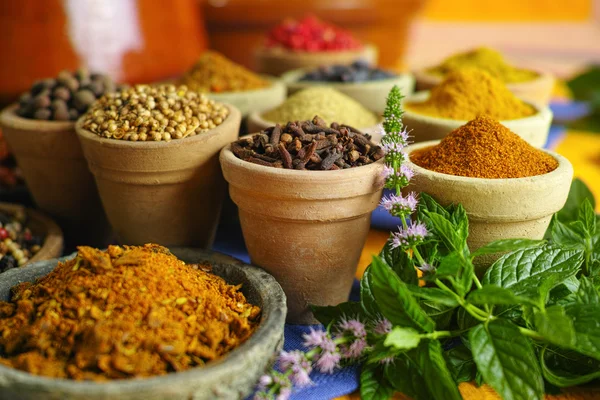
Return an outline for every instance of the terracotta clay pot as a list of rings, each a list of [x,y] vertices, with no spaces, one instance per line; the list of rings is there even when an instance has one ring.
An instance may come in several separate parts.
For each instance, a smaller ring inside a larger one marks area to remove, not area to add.
[[[245,242],[253,264],[260,266],[273,275],[282,286],[287,296],[288,312],[287,321],[291,323],[311,324],[316,322],[308,305],[335,305],[348,299],[358,261],[369,230],[371,213],[377,206],[382,194],[383,181],[381,174],[383,163],[379,162],[355,168],[333,171],[310,171],[288,170],[256,165],[237,158],[227,145],[221,152],[220,159],[224,175],[229,184],[229,191],[232,199],[239,208],[240,220]]]
[[[207,97],[221,103],[227,103],[233,105],[242,113],[242,117],[246,117],[250,112],[263,112],[269,110],[278,106],[285,101],[287,93],[286,85],[278,79],[269,78],[262,76],[272,82],[269,87],[244,91],[235,92],[209,93],[204,93]]]
[[[403,121],[405,125],[410,130],[415,142],[423,142],[433,140],[442,139],[450,132],[466,124],[469,121],[461,120],[456,120],[420,114],[408,107],[404,107]],[[538,147],[542,147],[546,144],[549,133],[552,120],[553,114],[549,107],[545,105],[540,105],[527,101],[527,103],[534,107],[537,111],[534,115],[522,118],[501,121],[501,123],[533,146]],[[404,103],[417,103],[425,101],[429,98],[430,91],[424,91],[418,92],[404,99]]]
[[[539,75],[537,78],[530,81],[515,83],[506,83],[507,88],[517,96],[530,102],[546,106],[550,102],[554,88],[555,79],[552,74],[544,72],[538,71]],[[430,74],[425,69],[413,72],[416,79],[416,89],[420,91],[429,90],[440,83],[443,79],[443,77]]]
[[[207,132],[182,139],[154,142],[134,142],[104,138],[82,128],[83,117],[77,122],[76,129],[90,170],[94,175],[103,205],[109,220],[119,239],[123,243],[138,245],[151,242],[167,246],[192,246],[206,248],[212,245],[225,189],[225,184],[219,167],[218,152],[227,144],[237,139],[241,118],[240,110],[228,105],[230,113],[222,124]]]
[[[407,165],[416,173],[406,191],[423,192],[433,196],[441,205],[462,204],[469,218],[469,231],[468,244],[471,252],[494,240],[518,238],[542,240],[554,213],[558,212],[565,204],[569,191],[573,175],[573,167],[567,159],[551,151],[542,150],[556,159],[559,164],[555,170],[546,174],[530,177],[506,179],[490,179],[456,176],[427,170],[409,161]],[[405,149],[409,155],[416,150],[436,145],[440,142],[438,140],[410,145]],[[481,257],[477,259],[480,269],[489,266],[494,259]]]
[[[0,123],[3,129],[3,133],[13,153],[22,172],[27,185],[38,207],[45,212],[56,218],[63,228],[70,244],[105,245],[110,233],[110,228],[103,211],[93,177],[88,168],[75,132],[75,123],[66,121],[45,121],[26,119],[15,114],[16,105],[11,105],[0,114]]]

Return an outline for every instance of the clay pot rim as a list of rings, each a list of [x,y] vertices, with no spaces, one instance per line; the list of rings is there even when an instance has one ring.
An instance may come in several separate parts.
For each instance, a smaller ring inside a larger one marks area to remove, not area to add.
[[[5,126],[15,129],[44,132],[45,131],[51,132],[64,131],[71,129],[75,126],[76,122],[74,121],[62,121],[40,120],[24,118],[16,114],[16,111],[20,105],[18,103],[14,103],[4,108],[0,113],[0,123]]]
[[[413,74],[409,72],[397,73],[395,76],[384,79],[360,82],[339,82],[317,81],[300,81],[299,79],[306,73],[315,70],[315,68],[301,68],[289,71],[281,75],[281,79],[288,87],[296,89],[317,86],[324,86],[336,89],[343,88],[361,89],[365,88],[373,89],[382,86],[387,86],[391,84],[402,84],[406,79],[415,81]],[[396,72],[387,70],[385,70],[391,72]]]
[[[505,83],[505,84],[510,90],[517,89],[523,89],[529,86],[536,86],[546,81],[550,80],[554,81],[554,76],[549,72],[537,69],[527,69],[526,70],[534,72],[538,74],[536,78],[526,81],[521,82]],[[438,84],[442,81],[444,77],[432,74],[426,71],[431,67],[421,69],[415,70],[414,69],[413,73],[417,82],[421,82],[429,85],[434,86]]]
[[[479,187],[484,186],[503,190],[510,186],[511,191],[519,191],[524,189],[532,184],[539,184],[553,181],[568,170],[573,170],[572,163],[565,157],[552,151],[544,149],[538,149],[550,155],[558,161],[558,165],[556,169],[545,174],[526,177],[514,178],[484,178],[460,176],[442,173],[426,169],[414,163],[408,159],[408,164],[415,174],[427,177],[434,177],[438,180],[446,181],[443,184],[448,184],[459,183],[464,186]],[[409,156],[413,151],[439,144],[441,140],[434,140],[412,144],[406,148],[406,152]]]
[[[507,120],[500,120],[499,122],[503,124],[516,124],[529,123],[541,118],[544,119],[552,119],[553,114],[549,106],[542,105],[526,100],[520,98],[521,101],[531,106],[536,110],[535,114],[525,117]],[[469,120],[457,120],[449,118],[431,116],[431,115],[422,114],[412,111],[407,106],[404,110],[404,115],[408,116],[414,120],[419,120],[431,124],[446,126],[450,127],[452,130],[458,124],[463,125],[469,122]],[[403,104],[410,103],[421,103],[425,101],[430,97],[430,90],[423,90],[405,97],[402,101]]]
[[[366,169],[375,169],[380,168],[384,162],[384,158],[370,164],[345,169],[321,171],[288,169],[271,167],[252,163],[238,158],[231,150],[231,144],[229,144],[220,151],[220,157],[221,163],[229,164],[230,167],[245,169],[250,170],[254,173],[260,176],[278,176],[299,179],[304,178],[308,176],[317,183],[330,183],[332,178],[338,180],[354,180],[358,176],[362,176],[369,171]],[[251,135],[247,135],[241,138],[249,137]]]
[[[257,74],[262,78],[270,82],[270,85],[265,87],[247,90],[235,91],[213,92],[199,92],[206,96],[222,103],[226,103],[226,101],[219,100],[219,97],[228,97],[237,95],[242,96],[247,95],[249,96],[257,94],[267,93],[276,90],[281,89],[285,89],[285,85],[282,79],[270,75],[262,74]]]
[[[377,47],[370,43],[363,43],[363,47],[355,50],[333,50],[313,52],[303,51],[296,51],[280,46],[268,47],[264,46],[258,47],[255,51],[255,55],[262,57],[266,56],[271,57],[276,57],[292,59],[305,58],[320,58],[324,56],[353,55],[359,55],[377,51]]]
[[[227,103],[221,103],[229,109],[229,114],[225,120],[219,125],[212,129],[204,133],[180,139],[173,139],[169,141],[136,141],[136,142],[102,137],[82,127],[83,122],[85,115],[79,118],[75,125],[76,132],[80,139],[88,140],[94,142],[99,142],[102,146],[116,148],[151,149],[157,149],[169,146],[177,146],[196,141],[205,141],[222,133],[223,129],[230,128],[230,125],[235,124],[241,117],[241,112],[235,107]]]
[[[31,263],[58,257],[62,252],[64,242],[62,230],[51,218],[39,211],[25,207],[19,204],[0,202],[0,211],[12,214],[16,213],[18,211],[23,211],[29,219],[37,221],[41,225],[43,226],[44,241],[40,250],[24,265],[26,266]],[[60,249],[57,255],[56,249]]]
[[[246,277],[266,298],[269,302],[261,307],[261,311],[266,312],[268,317],[262,317],[258,326],[251,336],[243,343],[218,359],[211,362],[201,367],[192,368],[188,370],[139,379],[132,378],[105,382],[80,381],[36,375],[11,367],[0,365],[0,376],[7,376],[11,382],[38,388],[54,387],[80,396],[89,391],[95,392],[98,388],[106,390],[105,394],[112,395],[118,395],[120,390],[134,391],[138,388],[146,390],[163,385],[183,384],[191,379],[202,379],[203,375],[213,372],[221,372],[244,357],[249,351],[256,350],[265,344],[265,337],[270,332],[275,330],[284,323],[287,308],[285,295],[279,284],[271,274],[261,268],[245,263],[230,256],[209,250],[196,249],[181,247],[173,247],[172,252],[179,258],[178,254],[182,251],[187,251],[198,254],[203,258],[210,258],[210,263],[225,265],[225,270],[229,268],[241,271]],[[49,263],[63,262],[77,255],[73,253],[68,256],[41,261],[30,266],[30,270],[44,270]],[[14,274],[19,275],[25,273],[24,269],[13,269],[6,272],[5,279]],[[270,290],[273,294],[264,294]]]

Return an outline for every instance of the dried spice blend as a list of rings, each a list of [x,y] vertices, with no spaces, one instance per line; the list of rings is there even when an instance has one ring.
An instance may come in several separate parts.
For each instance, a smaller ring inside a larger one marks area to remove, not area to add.
[[[12,289],[14,293],[10,302],[0,302],[0,363],[38,375],[79,380],[103,381],[107,380],[146,377],[190,369],[219,358],[243,342],[252,334],[258,323],[260,309],[248,303],[237,286],[227,285],[223,279],[209,272],[211,266],[184,264],[162,246],[149,244],[144,246],[110,246],[106,252],[88,247],[79,247],[76,258],[59,264],[53,272],[33,283],[23,283]]]
[[[328,126],[326,122],[316,115],[312,120],[291,122],[283,126],[278,124],[268,128],[253,137],[238,140],[231,145],[232,152],[239,158],[256,164],[279,168],[303,170],[337,170],[366,165],[381,159],[384,155],[384,149],[370,141],[371,137],[348,125],[341,125],[335,122]]]
[[[472,67],[484,70],[496,78],[506,83],[516,83],[529,81],[534,79],[539,76],[536,72],[524,69],[518,68],[508,64],[501,53],[493,49],[485,47],[475,49],[454,55],[448,58],[438,65],[427,70],[431,74],[444,76],[454,71],[467,67]]]
[[[41,120],[74,121],[84,114],[92,103],[98,98],[107,93],[115,91],[117,87],[109,76],[96,73],[91,73],[86,69],[82,68],[74,72],[66,71],[60,72],[57,77],[41,80],[34,83],[28,92],[24,93],[20,98],[17,113],[21,117]]]
[[[367,62],[360,60],[348,65],[337,65],[323,66],[308,72],[300,78],[300,81],[329,82],[346,82],[351,83],[373,81],[388,79],[397,76],[396,74],[379,68],[370,66]]]
[[[26,264],[40,250],[45,237],[38,235],[34,235],[29,227],[27,227],[28,219],[27,214],[22,210],[12,213],[0,212],[0,273]]]
[[[480,178],[517,178],[534,176],[548,173],[558,168],[558,162],[554,157],[530,145],[516,134],[492,118],[485,116],[480,116],[448,134],[438,145],[414,151],[410,155],[410,160],[415,164],[429,170],[451,175]]]
[[[136,85],[136,86],[103,96],[89,109],[84,118],[82,127],[102,137],[121,140],[140,141],[169,141],[173,139],[179,139],[203,133],[221,124],[229,114],[228,108],[224,105],[209,99],[205,96],[189,89],[184,85],[177,87],[173,85],[150,86],[146,85]]]
[[[440,84],[432,89],[429,98],[423,102],[405,102],[405,108],[416,113],[457,120],[471,120],[481,113],[498,120],[509,120],[523,118],[534,115],[537,111],[534,107],[520,100],[506,87],[504,83],[483,70],[472,68],[465,68],[449,73]]]
[[[191,90],[199,92],[211,92],[216,93],[244,91],[268,87],[270,83],[258,75],[240,65],[233,62],[225,57],[221,54],[213,51],[208,51],[203,54],[192,68],[180,79],[179,83],[185,85]]]
[[[299,91],[291,96],[283,103],[277,107],[263,114],[263,118],[274,123],[286,124],[290,121],[299,121],[310,120],[316,115],[321,116],[324,120],[331,121],[336,121],[360,128],[370,127],[376,125],[379,120],[375,114],[350,97],[334,89],[323,87],[315,87]]]

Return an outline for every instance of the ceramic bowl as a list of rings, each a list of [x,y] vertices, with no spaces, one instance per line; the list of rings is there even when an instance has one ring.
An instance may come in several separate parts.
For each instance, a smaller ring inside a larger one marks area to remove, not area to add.
[[[445,206],[459,203],[463,205],[469,217],[469,232],[468,245],[472,251],[494,240],[514,238],[542,239],[553,215],[563,207],[566,201],[573,176],[573,167],[565,157],[550,151],[542,150],[558,160],[558,168],[546,174],[530,177],[506,179],[490,179],[456,176],[427,170],[409,161],[407,165],[414,170],[415,175],[406,190],[418,193],[424,192],[432,196],[441,204]],[[406,149],[409,156],[413,151],[436,145],[440,142],[438,140],[409,145]]]
[[[254,334],[244,343],[220,359],[198,368],[151,378],[123,380],[99,383],[93,382],[83,382],[38,376],[0,365],[0,398],[18,400],[112,400],[137,400],[240,399],[250,394],[259,377],[270,366],[274,353],[282,348],[284,324],[286,312],[285,296],[281,288],[274,278],[263,270],[218,253],[194,249],[171,249],[176,256],[189,263],[208,262],[213,265],[213,271],[231,284],[242,284],[242,290],[248,301],[261,307],[262,313],[260,324]],[[11,270],[2,275],[0,282],[0,300],[8,300],[10,293],[10,288],[21,282],[32,282],[53,270],[58,263],[55,259],[36,263],[26,268]]]
[[[228,105],[230,113],[223,123],[207,132],[181,139],[153,142],[134,142],[101,137],[83,128],[83,117],[78,122],[76,128],[90,170],[94,176],[106,214],[119,240],[128,244],[160,243],[166,246],[187,246],[209,248],[213,242],[226,185],[221,173],[218,158],[219,151],[226,145],[237,139],[242,115],[234,106]]]
[[[233,105],[241,112],[243,118],[252,112],[263,112],[278,106],[286,99],[287,88],[280,80],[269,77],[263,77],[271,82],[270,86],[265,88],[235,92],[211,93],[204,93],[207,97],[216,101]]]
[[[35,210],[26,208],[18,204],[0,203],[0,211],[9,214],[14,214],[18,212],[24,212],[28,219],[27,227],[29,227],[34,235],[44,236],[45,238],[40,250],[32,257],[26,265],[39,261],[51,259],[58,257],[62,254],[63,248],[63,235],[59,226],[51,219],[45,215]]]
[[[393,86],[397,85],[400,88],[402,95],[407,96],[413,93],[415,82],[414,77],[410,74],[400,74],[391,78],[380,80],[353,83],[331,82],[299,81],[302,76],[311,69],[303,69],[288,72],[282,75],[282,80],[287,86],[289,95],[306,88],[318,86],[326,86],[337,90],[345,94],[359,102],[366,108],[381,115],[385,109],[387,96]]]
[[[262,47],[256,50],[255,55],[255,61],[257,69],[260,73],[278,76],[288,71],[303,68],[314,68],[325,65],[348,64],[360,59],[365,61],[372,65],[377,65],[378,53],[376,46],[366,44],[362,49],[356,50],[313,52],[293,51],[282,48],[268,48]]]
[[[105,245],[110,236],[110,227],[104,213],[93,177],[88,167],[75,131],[75,123],[70,121],[44,121],[22,118],[16,114],[17,104],[3,110],[0,116],[3,134],[14,156],[37,206],[43,211],[57,220],[63,228],[68,241],[74,244],[91,244],[100,246]]]
[[[269,127],[276,125],[276,123],[265,119],[258,113],[251,113],[248,117],[247,122],[248,132],[255,133],[259,132]],[[374,143],[379,143],[381,138],[381,129],[380,124],[369,127],[357,128],[363,132],[371,135]]]
[[[539,75],[533,80],[517,83],[508,83],[506,86],[518,97],[530,102],[546,106],[550,102],[554,88],[555,80],[552,74],[545,72],[537,71]],[[444,77],[430,74],[425,70],[419,70],[414,72],[416,83],[416,89],[420,91],[425,90],[429,90],[440,83]]]
[[[412,133],[415,142],[422,142],[432,140],[442,139],[453,130],[465,125],[468,121],[443,118],[416,113],[406,106],[404,110],[403,120],[404,124]],[[545,106],[541,106],[534,103],[527,102],[536,109],[537,113],[529,117],[500,121],[505,126],[518,135],[534,147],[542,147],[546,144],[553,116],[553,114],[549,107]],[[426,91],[422,92],[418,92],[404,99],[404,103],[413,102],[423,102],[429,98],[430,92]]]
[[[288,299],[288,322],[303,324],[317,323],[309,309],[310,304],[323,306],[334,305],[347,301],[363,246],[370,228],[371,212],[377,207],[381,197],[383,185],[383,160],[360,167],[331,171],[306,171],[275,168],[254,164],[237,158],[227,145],[221,152],[220,160],[232,200],[239,207],[239,216],[244,238],[252,263],[264,268],[273,275],[282,286]]]

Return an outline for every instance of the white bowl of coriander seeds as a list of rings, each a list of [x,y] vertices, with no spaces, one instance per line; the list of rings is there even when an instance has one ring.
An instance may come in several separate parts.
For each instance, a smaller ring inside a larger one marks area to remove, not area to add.
[[[218,153],[220,149],[237,138],[241,119],[241,113],[233,106],[217,102],[182,86],[166,85],[154,86],[138,85],[116,93],[110,94],[97,101],[76,124],[77,133],[90,169],[94,176],[105,211],[120,241],[130,244],[159,243],[166,246],[184,246],[209,247],[213,241],[225,188],[218,161]]]

